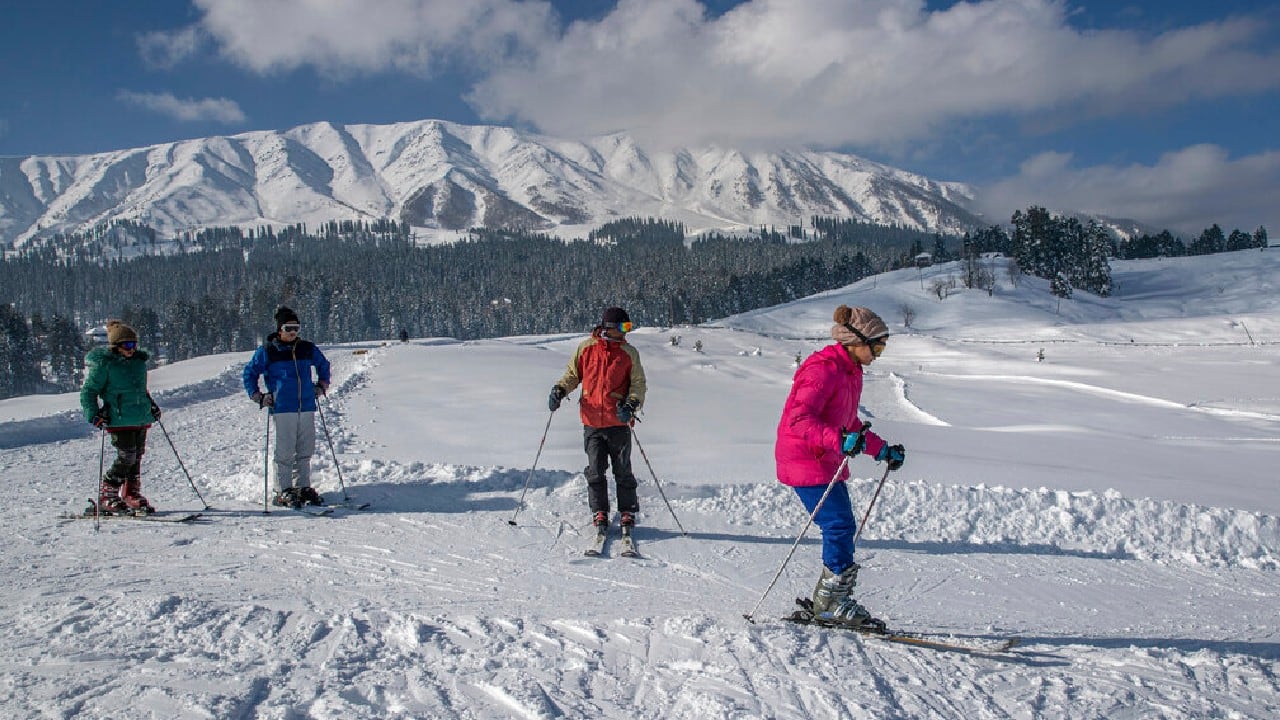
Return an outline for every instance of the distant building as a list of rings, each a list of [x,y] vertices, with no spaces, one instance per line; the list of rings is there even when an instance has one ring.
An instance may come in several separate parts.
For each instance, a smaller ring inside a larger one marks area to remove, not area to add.
[[[914,260],[917,267],[922,268],[932,266],[932,254],[927,252],[922,252],[915,256]]]
[[[99,345],[107,343],[107,330],[104,324],[87,329],[84,334],[87,340],[93,344]]]

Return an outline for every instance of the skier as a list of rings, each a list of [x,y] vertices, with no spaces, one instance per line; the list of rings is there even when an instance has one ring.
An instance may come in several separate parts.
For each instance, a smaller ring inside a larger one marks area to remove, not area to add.
[[[87,353],[85,360],[88,369],[80,395],[80,403],[86,420],[96,427],[107,430],[116,451],[116,459],[100,480],[98,507],[100,512],[107,514],[127,513],[146,514],[156,510],[141,493],[140,462],[145,451],[146,433],[152,422],[160,418],[161,410],[152,399],[147,389],[147,352],[139,348],[137,331],[118,320],[110,320],[107,324],[107,345],[94,348]]]
[[[275,506],[324,505],[324,499],[310,485],[310,460],[315,448],[316,432],[314,419],[318,394],[325,394],[330,383],[330,363],[316,345],[300,338],[301,321],[293,310],[282,306],[275,311],[276,332],[269,334],[243,370],[243,382],[247,395],[262,408],[268,408],[274,422],[275,434],[274,460],[276,493],[272,501]],[[259,386],[259,377],[264,378],[265,392]]]
[[[775,453],[778,480],[792,488],[811,515],[830,483],[835,483],[814,519],[823,535],[823,570],[813,593],[813,612],[816,618],[858,626],[873,620],[871,614],[851,596],[860,566],[854,560],[854,539],[857,526],[845,480],[848,476],[847,468],[835,477],[843,456],[853,457],[862,452],[888,463],[889,470],[897,470],[906,459],[903,445],[891,445],[874,432],[859,433],[862,426],[858,413],[864,370],[884,351],[890,333],[882,319],[868,308],[837,307],[831,334],[836,342],[810,355],[797,370],[777,430]]]
[[[634,328],[625,309],[610,306],[603,311],[601,323],[594,328],[591,335],[578,346],[563,375],[552,387],[549,398],[549,409],[554,413],[566,396],[581,384],[580,417],[584,426],[584,445],[588,462],[585,472],[592,522],[598,529],[609,525],[610,509],[606,471],[611,465],[615,481],[617,505],[620,512],[620,524],[626,528],[633,527],[639,510],[636,479],[631,468],[631,425],[645,399],[646,379],[637,350],[626,342],[625,334]]]
[[[408,342],[409,338],[409,334],[407,330],[402,328],[399,334],[399,338],[400,342],[404,343]]]

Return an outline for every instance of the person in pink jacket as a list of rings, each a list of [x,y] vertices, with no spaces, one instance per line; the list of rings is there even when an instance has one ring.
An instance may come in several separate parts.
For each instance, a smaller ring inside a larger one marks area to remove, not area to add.
[[[811,515],[830,484],[835,483],[813,519],[823,533],[823,571],[813,594],[813,615],[825,621],[859,625],[874,621],[870,613],[851,596],[860,566],[853,559],[857,525],[845,481],[849,470],[840,467],[845,457],[865,453],[888,463],[889,470],[899,469],[906,458],[903,445],[891,445],[874,432],[858,433],[864,423],[857,417],[865,368],[883,353],[889,337],[887,326],[877,314],[867,308],[842,305],[834,311],[831,335],[836,342],[812,354],[798,368],[777,429],[775,456],[778,480],[793,489]]]

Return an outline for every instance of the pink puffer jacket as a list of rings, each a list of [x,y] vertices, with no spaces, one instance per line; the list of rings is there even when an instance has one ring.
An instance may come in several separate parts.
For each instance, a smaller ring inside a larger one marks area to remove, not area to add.
[[[777,431],[775,454],[778,481],[790,486],[808,486],[828,484],[843,459],[841,451],[841,428],[853,431],[862,426],[857,413],[862,387],[863,369],[840,344],[832,344],[811,355],[797,370]],[[864,452],[874,457],[886,443],[877,434],[867,431]],[[847,468],[839,479],[848,478]]]

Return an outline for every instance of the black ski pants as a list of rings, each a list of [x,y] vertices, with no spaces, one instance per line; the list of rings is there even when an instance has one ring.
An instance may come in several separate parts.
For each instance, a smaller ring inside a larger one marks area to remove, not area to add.
[[[141,460],[145,450],[147,428],[142,427],[113,431],[109,431],[111,442],[116,451],[116,457],[106,474],[113,484],[121,484],[130,479],[139,477]]]
[[[615,481],[618,511],[638,513],[637,482],[631,467],[631,431],[629,426],[620,426],[597,428],[584,425],[584,444],[588,462],[585,473],[588,486],[589,506],[592,513],[602,511],[608,513],[610,509],[606,472],[611,465]]]

